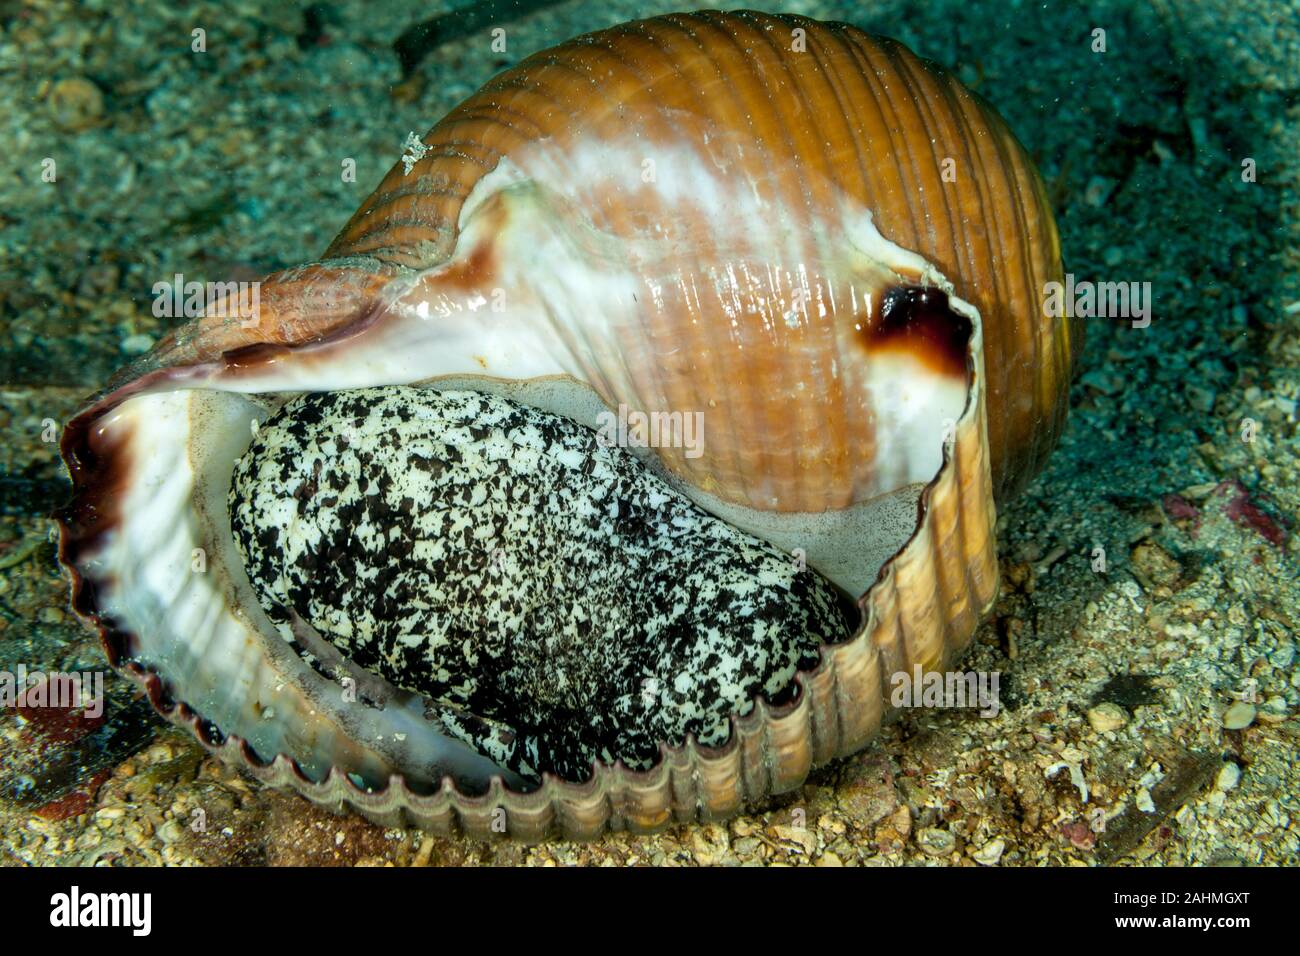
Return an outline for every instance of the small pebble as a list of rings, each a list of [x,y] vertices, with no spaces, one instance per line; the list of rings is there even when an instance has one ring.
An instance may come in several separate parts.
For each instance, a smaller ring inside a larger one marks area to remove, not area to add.
[[[1238,701],[1231,705],[1223,714],[1222,721],[1224,728],[1231,730],[1244,729],[1252,725],[1256,717],[1256,709],[1254,705],[1243,701]]]
[[[1097,208],[1103,207],[1114,189],[1116,184],[1115,180],[1100,176],[1094,176],[1086,185],[1083,197],[1085,202],[1090,206]]]
[[[1087,719],[1095,732],[1104,733],[1118,730],[1127,724],[1129,718],[1125,710],[1114,702],[1106,702],[1090,709],[1087,713]]]
[[[1194,485],[1181,489],[1180,496],[1193,500],[1201,500],[1208,497],[1218,486],[1216,482],[1208,482]]]
[[[1061,829],[1062,833],[1072,846],[1084,850],[1092,850],[1096,844],[1096,835],[1086,822],[1078,821],[1065,825]]]
[[[66,131],[78,132],[93,126],[103,114],[103,94],[95,84],[82,77],[70,77],[57,82],[51,90],[47,100],[54,123]]]
[[[1080,374],[1079,381],[1083,384],[1093,388],[1107,395],[1117,395],[1123,392],[1129,381],[1125,377],[1115,372],[1104,369],[1093,369]]]
[[[142,354],[149,351],[154,346],[154,340],[151,336],[144,334],[134,334],[125,339],[121,344],[121,350],[128,354]]]
[[[954,851],[956,844],[956,839],[951,831],[935,828],[924,828],[917,833],[917,842],[923,852],[932,857],[946,857]]]
[[[65,618],[64,612],[60,608],[53,606],[46,606],[41,609],[38,616],[41,623],[50,624],[58,624],[63,622]]]
[[[795,826],[775,825],[769,830],[777,839],[789,844],[797,845],[806,855],[811,855],[816,848],[817,842],[816,836],[805,827]]]
[[[978,863],[985,866],[992,866],[997,865],[1006,848],[1006,842],[1001,838],[994,838],[970,853],[971,857]]]
[[[1241,777],[1241,770],[1237,764],[1229,761],[1224,763],[1216,777],[1215,788],[1220,791],[1230,791],[1236,787]]]
[[[167,821],[160,826],[157,831],[158,837],[166,844],[173,844],[179,842],[184,836],[184,830],[180,823],[174,819]]]

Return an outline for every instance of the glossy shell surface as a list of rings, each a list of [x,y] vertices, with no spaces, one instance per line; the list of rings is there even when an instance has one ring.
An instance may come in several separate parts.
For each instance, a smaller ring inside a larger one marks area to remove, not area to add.
[[[632,23],[571,41],[537,55],[491,81],[452,112],[423,139],[429,150],[409,169],[398,163],[329,247],[327,258],[361,255],[418,269],[449,256],[463,204],[486,173],[541,140],[566,162],[589,141],[624,144],[635,125],[635,146],[592,151],[593,161],[629,164],[632,176],[643,176],[646,160],[688,150],[759,192],[763,201],[784,211],[807,238],[841,203],[870,210],[882,237],[932,263],[984,317],[993,465],[997,488],[1013,488],[1040,467],[1062,428],[1067,384],[1082,330],[1042,317],[1043,286],[1061,279],[1059,237],[1039,177],[1025,151],[995,111],[945,72],[895,42],[845,26],[757,14],[702,13]],[[671,223],[682,208],[664,194],[610,190],[603,175],[582,196],[596,223],[614,235],[634,235],[645,222]],[[673,318],[692,313],[707,321],[686,324],[697,336],[681,343],[691,362],[679,370],[679,380],[707,381],[719,310],[685,296],[670,304]],[[809,446],[792,469],[831,458],[837,469],[850,469],[869,439],[836,416],[836,395],[826,395],[822,409],[808,404],[806,416],[826,415],[837,428],[824,447]],[[795,358],[821,324],[771,340],[773,375],[799,373]],[[862,304],[838,300],[828,287],[824,307],[839,315]],[[770,236],[756,231],[754,257],[765,264]],[[763,416],[762,408],[737,408],[738,427]],[[655,177],[672,179],[674,158],[654,162]],[[669,407],[686,407],[690,397],[673,394]],[[689,206],[703,214],[709,210],[702,196]],[[682,326],[673,322],[670,334],[679,342]]]

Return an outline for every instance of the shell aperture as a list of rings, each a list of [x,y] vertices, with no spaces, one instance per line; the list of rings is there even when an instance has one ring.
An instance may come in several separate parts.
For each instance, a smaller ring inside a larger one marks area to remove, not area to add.
[[[760,692],[774,698],[789,687],[796,671],[816,665],[818,645],[839,642],[851,633],[845,609],[834,587],[781,551],[705,513],[621,451],[567,419],[487,394],[397,387],[307,394],[288,403],[264,425],[236,468],[230,494],[232,531],[258,598],[274,621],[298,615],[353,663],[431,701],[426,715],[447,733],[529,780],[548,770],[568,780],[586,780],[596,759],[643,769],[655,763],[661,742],[679,745],[689,733],[706,746],[726,743],[731,715],[744,715]]]

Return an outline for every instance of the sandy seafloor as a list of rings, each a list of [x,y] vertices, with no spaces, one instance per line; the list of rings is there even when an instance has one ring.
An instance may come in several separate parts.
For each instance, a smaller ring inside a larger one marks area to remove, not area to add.
[[[239,776],[133,701],[126,681],[108,674],[109,724],[40,723],[0,714],[0,860],[14,864],[485,863],[901,865],[1294,864],[1300,861],[1300,720],[1297,406],[1300,372],[1300,4],[1226,0],[1066,3],[880,0],[870,4],[773,1],[766,8],[845,20],[894,37],[945,65],[996,105],[1040,163],[1059,217],[1068,270],[1085,279],[1150,282],[1155,306],[1149,328],[1092,320],[1065,438],[1044,473],[1001,513],[1002,598],[967,659],[971,668],[1000,672],[1004,711],[992,721],[961,711],[911,711],[860,754],[817,771],[802,788],[723,825],[679,827],[652,837],[617,835],[589,844],[485,844],[375,827],[356,817],[337,817]],[[422,132],[476,85],[539,47],[624,19],[674,9],[674,3],[559,3],[529,14],[505,14],[509,52],[491,53],[487,28],[433,50],[405,82],[390,44],[406,26],[451,8],[447,2],[328,2],[308,30],[301,5],[241,0],[173,12],[169,3],[0,2],[0,595],[0,668],[103,669],[95,638],[70,615],[46,516],[67,491],[50,430],[119,365],[148,347],[169,325],[150,314],[150,287],[178,271],[193,279],[243,278],[315,256],[399,155],[408,130]],[[206,28],[208,53],[190,53],[193,27]],[[356,159],[357,182],[340,181],[343,157]],[[1107,53],[1090,50],[1093,28],[1107,30]],[[57,183],[41,181],[44,158],[57,161]],[[204,833],[189,828],[196,807],[207,813]],[[1242,182],[1243,159],[1255,160],[1256,182]],[[1109,558],[1104,574],[1091,568],[1096,546]]]

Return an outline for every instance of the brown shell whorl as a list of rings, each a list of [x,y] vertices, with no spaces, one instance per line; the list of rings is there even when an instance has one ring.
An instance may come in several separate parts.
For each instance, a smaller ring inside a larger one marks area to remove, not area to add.
[[[869,209],[885,238],[930,260],[983,315],[989,394],[989,434],[996,491],[1000,497],[1021,487],[1041,466],[1063,428],[1068,382],[1083,338],[1079,323],[1042,316],[1044,284],[1062,278],[1059,238],[1041,181],[1027,154],[994,110],[941,69],[889,39],[871,36],[850,26],[768,14],[703,12],[654,18],[583,36],[529,57],[473,94],[424,136],[429,150],[409,172],[397,163],[329,247],[326,257],[363,255],[401,266],[426,267],[445,259],[453,247],[460,208],[474,185],[503,159],[530,142],[549,138],[561,146],[578,135],[627,136],[630,116],[649,148],[681,134],[681,127],[745,131],[756,145],[742,174],[773,186],[786,209],[817,211],[831,185]],[[806,53],[791,50],[794,28],[806,30]],[[943,179],[946,159],[954,160],[955,183]]]

